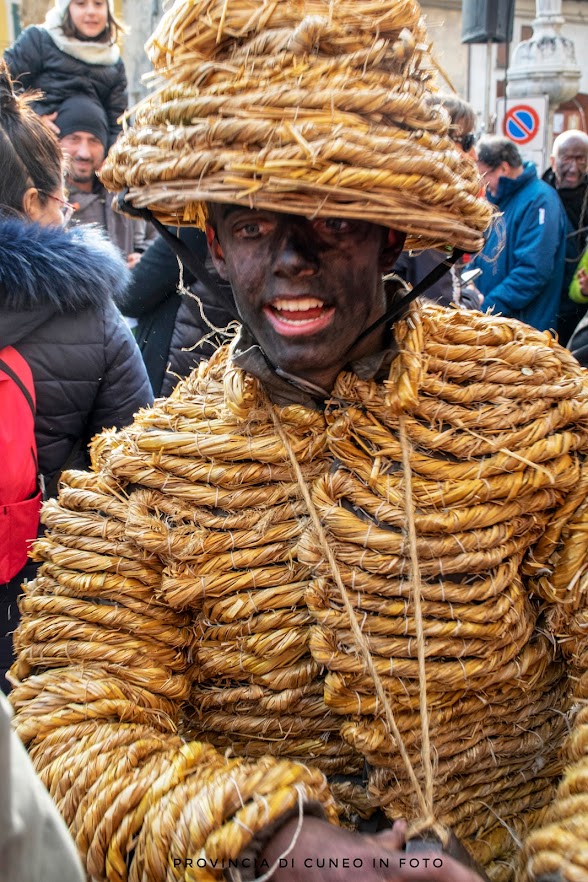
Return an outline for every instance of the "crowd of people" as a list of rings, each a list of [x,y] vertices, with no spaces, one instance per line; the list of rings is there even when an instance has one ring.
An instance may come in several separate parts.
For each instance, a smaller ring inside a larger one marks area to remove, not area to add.
[[[0,65],[0,148],[3,173],[0,180],[0,351],[16,350],[32,373],[35,401],[35,460],[46,495],[55,495],[58,478],[65,466],[82,467],[88,464],[88,442],[103,428],[126,425],[138,409],[153,402],[152,390],[136,343],[114,302],[126,292],[130,274],[118,249],[98,228],[85,225],[64,229],[64,213],[70,209],[64,193],[64,156],[58,142],[25,100],[15,94],[6,68]],[[31,575],[30,568],[8,573],[0,595],[1,624],[0,669],[4,691],[8,686],[4,676],[13,660],[11,634],[18,623],[17,595],[23,578]],[[2,534],[7,538],[0,555],[9,555],[11,529],[8,525]],[[1,503],[21,503],[21,499],[4,498]]]
[[[455,267],[451,286],[443,280],[424,294],[446,305],[453,302],[523,321],[538,329],[557,333],[560,344],[567,346],[588,308],[588,276],[585,270],[588,227],[585,216],[588,204],[588,134],[578,130],[567,130],[554,140],[550,167],[540,180],[535,165],[524,161],[517,146],[509,138],[498,136],[483,136],[475,144],[467,142],[475,156],[486,198],[497,208],[496,219],[487,236],[483,250],[467,264],[468,270],[478,270],[476,281],[455,287]],[[414,277],[415,269],[424,259],[424,254],[414,258],[402,257],[398,265],[399,273],[413,283],[421,280]],[[569,345],[583,364],[585,355],[577,338]],[[471,111],[465,134],[473,133],[474,117]],[[459,135],[464,130],[460,121],[453,121]],[[460,106],[459,99],[452,98],[451,107]],[[406,267],[412,267],[411,275],[407,274]],[[467,119],[462,109],[460,119]]]
[[[27,28],[5,54],[0,71],[0,224],[1,356],[16,350],[32,373],[32,394],[35,400],[35,464],[39,477],[30,491],[31,507],[38,502],[40,485],[45,499],[54,496],[62,469],[89,465],[88,443],[101,429],[125,426],[138,409],[153,402],[153,393],[165,394],[203,358],[210,355],[233,317],[222,306],[208,302],[205,318],[197,300],[179,297],[179,263],[149,222],[117,212],[98,175],[109,148],[120,131],[120,118],[127,105],[126,78],[116,39],[124,27],[115,18],[111,0],[57,0],[42,25]],[[0,690],[10,691],[5,675],[14,660],[12,635],[19,622],[17,599],[23,580],[32,578],[37,567],[10,546],[24,546],[23,530],[28,530],[28,549],[39,508],[25,523],[22,508],[12,510],[9,523],[2,532],[4,565],[0,567]],[[6,487],[1,503],[15,505],[24,497],[20,483],[9,493]],[[203,233],[197,233],[201,257],[207,244]],[[153,244],[148,261],[139,269],[140,257]],[[135,336],[127,328],[141,317]],[[184,283],[197,285],[188,271]]]
[[[18,418],[0,425],[0,447],[6,466],[0,494],[0,688],[11,696],[17,730],[76,841],[77,850],[10,729],[8,705],[0,695],[0,740],[9,782],[0,837],[0,860],[14,882],[40,879],[38,854],[48,849],[55,879],[99,878],[191,878],[193,858],[211,875],[219,862],[229,879],[320,880],[354,878],[312,862],[319,855],[359,862],[366,881],[476,882],[514,878],[575,880],[588,842],[570,804],[565,817],[554,808],[573,790],[587,798],[588,734],[588,643],[586,418],[588,414],[588,133],[560,133],[543,177],[508,138],[476,134],[476,114],[466,100],[429,89],[423,24],[393,0],[382,0],[375,52],[371,3],[329,5],[329,16],[305,15],[305,4],[278,4],[246,24],[230,2],[185,24],[185,4],[177,0],[160,23],[152,57],[167,46],[162,76],[171,78],[123,133],[128,91],[112,0],[56,0],[42,24],[25,29],[0,64],[0,407],[18,400]],[[412,836],[425,840],[425,859],[403,857]],[[341,70],[363,84],[357,95],[339,85]],[[48,831],[27,847],[26,832],[41,823]],[[169,48],[185,38],[199,47],[176,55]]]
[[[525,322],[538,329],[556,333],[560,343],[570,348],[583,365],[588,365],[586,350],[588,335],[585,331],[588,306],[588,227],[586,216],[588,205],[588,134],[579,130],[568,130],[557,136],[553,144],[550,167],[540,180],[534,163],[524,161],[518,148],[508,137],[484,136],[475,141],[476,120],[472,107],[455,96],[435,96],[435,100],[449,111],[457,144],[474,158],[480,172],[484,195],[496,209],[496,216],[481,253],[462,260],[424,292],[424,296],[446,305],[453,303],[502,315]],[[414,286],[444,260],[441,253],[428,251],[412,256],[404,253],[398,261],[396,271]]]

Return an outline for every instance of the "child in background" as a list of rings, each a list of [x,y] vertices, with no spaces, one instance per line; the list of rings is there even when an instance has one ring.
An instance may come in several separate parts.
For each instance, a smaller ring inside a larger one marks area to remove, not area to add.
[[[55,4],[48,12],[43,25],[27,27],[13,45],[3,53],[12,77],[26,90],[39,90],[44,94],[31,105],[50,128],[59,135],[54,122],[57,111],[64,100],[75,94],[83,93],[95,98],[104,108],[109,122],[110,144],[116,139],[121,127],[117,120],[126,109],[128,100],[126,72],[116,40],[124,28],[114,15],[113,0],[55,0]]]

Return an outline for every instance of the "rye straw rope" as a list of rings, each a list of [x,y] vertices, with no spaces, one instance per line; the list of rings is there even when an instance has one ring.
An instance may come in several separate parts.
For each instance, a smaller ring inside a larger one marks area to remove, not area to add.
[[[134,121],[112,148],[100,175],[109,190],[128,189],[128,198],[136,208],[148,207],[166,224],[204,225],[206,202],[220,202],[294,213],[309,217],[334,216],[358,218],[407,232],[406,248],[456,246],[472,252],[482,248],[482,234],[491,219],[490,206],[479,197],[480,183],[475,163],[455,151],[446,112],[428,101],[434,67],[418,4],[412,0],[356,0],[352,3],[327,0],[178,0],[165,15],[146,48],[156,71],[157,89],[136,107]]]
[[[568,765],[553,804],[548,811],[541,829],[531,835],[525,845],[524,854],[524,882],[538,882],[542,879],[558,878],[565,882],[578,882],[586,877],[588,870],[588,856],[586,848],[586,831],[588,827],[588,709],[584,701],[576,717],[573,731],[566,744]],[[588,688],[588,678],[585,673],[578,692],[585,695]]]
[[[407,435],[404,417],[400,416],[398,422],[405,484],[407,524],[410,545],[411,579],[413,586],[413,599],[419,670],[419,687],[422,749],[421,754],[424,767],[425,787],[425,805],[429,815],[420,820],[422,828],[438,829],[439,825],[434,821],[434,777],[430,737],[429,709],[427,699],[427,689],[425,647],[425,634],[423,625],[421,576],[417,544],[417,537],[414,518],[414,505],[412,493],[412,474],[410,460],[410,446]],[[442,835],[441,841],[445,841]]]

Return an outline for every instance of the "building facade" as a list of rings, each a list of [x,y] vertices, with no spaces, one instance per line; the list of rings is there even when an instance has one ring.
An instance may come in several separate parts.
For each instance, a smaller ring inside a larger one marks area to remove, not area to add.
[[[497,99],[506,94],[507,74],[512,50],[515,45],[531,36],[536,10],[535,0],[516,0],[512,44],[461,44],[462,0],[420,0],[434,46],[439,65],[456,91],[472,103],[478,116],[480,129],[494,131]],[[574,41],[577,61],[582,71],[579,96],[557,109],[554,120],[554,134],[569,128],[578,128],[588,131],[588,65],[585,61],[588,56],[588,0],[564,0],[562,9],[565,23],[561,33]],[[441,74],[440,85],[444,87]]]
[[[20,11],[19,4],[8,0],[0,0],[0,53],[11,44],[18,34],[20,26]]]

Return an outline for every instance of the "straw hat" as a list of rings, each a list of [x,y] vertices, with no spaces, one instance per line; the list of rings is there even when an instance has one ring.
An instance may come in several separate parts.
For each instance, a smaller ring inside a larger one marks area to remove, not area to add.
[[[159,79],[159,88],[138,107],[134,124],[113,147],[101,174],[104,184],[111,190],[129,189],[128,199],[137,208],[149,207],[164,223],[202,226],[206,201],[248,205],[309,216],[354,216],[407,232],[407,249],[451,245],[472,251],[482,248],[482,233],[489,223],[490,209],[478,196],[480,185],[475,163],[459,154],[448,136],[449,119],[445,111],[429,102],[434,67],[418,3],[413,0],[176,0],[145,47]]]

